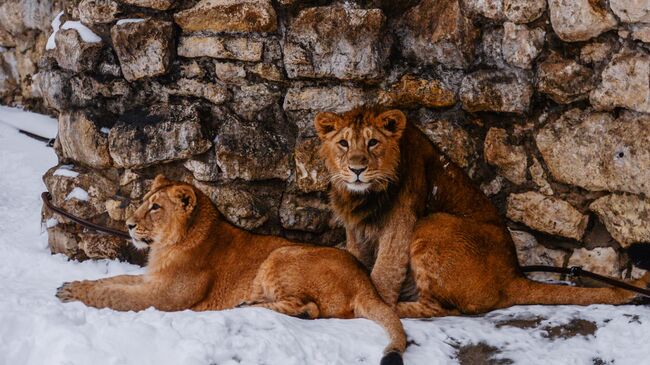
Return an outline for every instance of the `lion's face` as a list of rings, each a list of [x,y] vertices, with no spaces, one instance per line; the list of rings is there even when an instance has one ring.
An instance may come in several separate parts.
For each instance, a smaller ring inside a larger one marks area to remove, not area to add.
[[[381,191],[386,189],[390,181],[396,181],[400,154],[399,142],[406,124],[406,118],[400,110],[391,110],[381,113],[370,110],[356,109],[341,115],[327,112],[317,114],[315,121],[315,126],[322,143],[320,153],[330,174],[330,180],[335,187],[359,194],[371,191]]]
[[[196,206],[197,198],[193,188],[189,185],[171,182],[160,174],[155,180],[149,193],[145,196],[141,205],[126,222],[134,246],[139,249],[144,249],[152,245],[172,245],[180,241],[186,233],[193,210]]]

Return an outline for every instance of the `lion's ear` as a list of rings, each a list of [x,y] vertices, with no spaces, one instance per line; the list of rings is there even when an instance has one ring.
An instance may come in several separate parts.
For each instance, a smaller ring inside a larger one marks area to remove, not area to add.
[[[197,201],[196,193],[194,192],[193,188],[187,185],[181,185],[177,186],[174,186],[171,191],[170,194],[174,199],[180,203],[186,211],[192,211],[196,205]]]
[[[390,135],[395,138],[401,138],[402,133],[406,126],[406,117],[402,111],[395,109],[381,113],[376,119],[377,123],[378,123],[378,127],[382,129]]]
[[[325,139],[328,134],[337,129],[337,125],[340,123],[341,119],[339,116],[334,113],[328,112],[321,112],[316,115],[314,122],[315,127],[318,134],[321,139]]]
[[[172,182],[165,177],[164,175],[160,174],[158,174],[155,178],[151,188],[152,191],[157,190],[162,187],[168,185],[170,185]]]

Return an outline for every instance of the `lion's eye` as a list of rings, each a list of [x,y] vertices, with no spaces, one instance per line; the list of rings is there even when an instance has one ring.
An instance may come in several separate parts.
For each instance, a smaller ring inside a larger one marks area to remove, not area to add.
[[[338,143],[343,147],[347,148],[349,146],[347,141],[345,140],[340,140]]]
[[[368,143],[368,147],[372,147],[378,144],[379,142],[378,140],[374,139],[370,139]]]
[[[150,210],[153,211],[160,209],[160,206],[158,204],[154,203],[151,207]]]

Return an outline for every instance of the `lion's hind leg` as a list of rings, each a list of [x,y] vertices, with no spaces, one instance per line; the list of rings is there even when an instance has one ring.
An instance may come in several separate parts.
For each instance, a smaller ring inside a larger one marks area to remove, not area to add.
[[[284,314],[304,319],[314,319],[318,317],[320,313],[317,304],[312,301],[305,301],[299,298],[291,297],[283,298],[281,300],[264,302],[259,302],[252,305],[254,307],[266,308]]]

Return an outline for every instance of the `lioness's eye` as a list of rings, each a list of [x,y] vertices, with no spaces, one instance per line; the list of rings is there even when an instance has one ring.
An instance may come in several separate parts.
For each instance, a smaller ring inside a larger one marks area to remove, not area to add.
[[[151,207],[150,210],[152,210],[152,211],[160,209],[160,206],[158,204],[154,203]]]
[[[345,140],[340,140],[338,143],[342,146],[346,148],[348,147],[348,142]]]
[[[378,144],[378,140],[374,139],[370,139],[368,143],[369,148],[370,147],[374,146]]]

